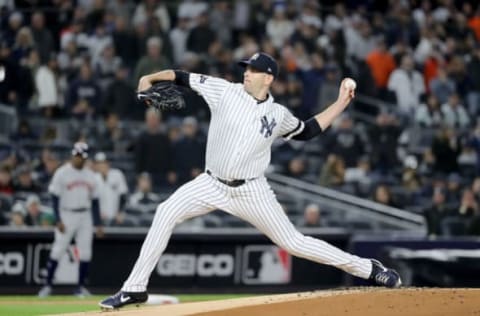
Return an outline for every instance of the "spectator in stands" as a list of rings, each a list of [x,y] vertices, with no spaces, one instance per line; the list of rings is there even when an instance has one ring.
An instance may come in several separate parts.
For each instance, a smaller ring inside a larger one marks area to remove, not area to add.
[[[139,3],[136,7],[132,19],[132,23],[136,25],[141,24],[146,24],[152,17],[157,19],[160,23],[162,33],[167,33],[170,29],[171,21],[168,9],[166,4],[164,1],[148,0],[144,0]]]
[[[436,48],[435,45],[438,41],[435,35],[435,31],[430,28],[422,25],[420,33],[421,36],[419,41],[415,48],[414,55],[414,59],[417,64],[421,65],[425,65],[427,59],[432,56],[432,50]],[[426,84],[430,82],[427,77],[425,77]],[[425,75],[425,68],[424,73]]]
[[[176,120],[171,120],[168,125],[167,137],[172,145],[172,151],[173,149],[173,145],[174,145],[183,137],[181,127],[181,123],[179,122],[175,119]]]
[[[112,32],[113,43],[115,51],[121,59],[124,64],[130,68],[134,67],[135,65],[137,55],[136,44],[136,40],[134,35],[128,24],[130,20],[125,18],[124,16],[116,16],[114,28]]]
[[[137,184],[135,192],[129,197],[128,206],[133,207],[138,209],[142,209],[142,206],[150,206],[155,205],[160,202],[160,197],[156,194],[152,192],[152,180],[149,174],[143,171],[137,178]]]
[[[11,196],[13,194],[14,190],[12,183],[12,179],[11,170],[9,167],[5,166],[1,166],[0,169],[0,193],[2,194]]]
[[[383,98],[386,94],[387,85],[389,77],[396,67],[395,61],[393,57],[389,52],[386,45],[385,41],[382,37],[376,40],[376,48],[371,51],[366,57],[366,62],[369,68],[374,79],[374,82],[378,92],[379,97]]]
[[[231,9],[230,1],[217,1],[212,4],[213,8],[210,12],[210,25],[212,29],[216,32],[216,36],[218,39],[221,46],[226,47],[231,47],[233,34],[232,29],[235,22],[233,19],[233,13]]]
[[[161,113],[150,107],[146,112],[145,118],[146,126],[146,130],[140,134],[135,145],[136,167],[137,172],[143,172],[145,171],[151,174],[156,184],[159,185],[173,184],[178,180],[172,168],[172,150],[171,145],[167,137],[162,130]]]
[[[292,112],[296,115],[300,116],[301,109],[302,103],[302,86],[294,76],[289,76],[286,81],[286,88],[285,103]],[[338,83],[336,86],[338,87]],[[332,103],[327,103],[330,104]]]
[[[59,70],[61,74],[61,77],[63,77],[69,82],[76,79],[79,70],[84,61],[78,46],[74,39],[70,39],[65,45],[59,53],[57,59],[58,57],[58,62]]]
[[[434,156],[435,160],[434,168],[434,172],[448,174],[452,172],[458,172],[458,164],[457,159],[461,151],[459,139],[458,139],[454,130],[450,128],[442,128],[435,137],[431,146],[432,152]]]
[[[414,154],[406,157],[404,161],[404,167],[402,173],[402,180],[401,178],[402,187],[406,193],[410,194],[414,194],[420,191],[421,185],[421,181],[419,176],[417,172],[418,165],[418,161]]]
[[[174,162],[173,160],[174,169],[178,176],[178,182],[183,183],[196,177],[203,171],[205,163],[205,149],[206,144],[203,136],[199,133],[197,120],[193,117],[187,117],[183,120],[182,127],[182,137],[172,146]]]
[[[315,203],[311,203],[306,206],[303,214],[303,218],[297,223],[297,226],[301,227],[312,228],[324,226],[323,225],[321,217],[321,211],[319,205]]]
[[[470,118],[458,95],[459,94],[454,93],[449,96],[447,103],[442,104],[441,109],[444,121],[446,125],[453,128],[457,128],[462,129],[468,127],[470,123]]]
[[[167,69],[171,62],[162,54],[163,41],[158,37],[149,37],[146,45],[147,49],[147,54],[141,57],[139,61],[137,62],[134,73],[134,82],[138,82],[139,78],[144,75],[147,74],[164,69]]]
[[[54,52],[55,46],[54,40],[50,30],[45,27],[45,18],[43,12],[39,11],[33,13],[31,17],[31,22],[32,32],[35,43],[36,48],[39,53],[41,63],[43,64],[47,63],[52,53]]]
[[[457,52],[462,55],[467,53],[469,49],[472,45],[470,44],[475,42],[475,34],[472,29],[468,27],[467,20],[465,14],[455,14],[452,18],[449,27],[446,28],[447,32],[447,36],[451,37],[455,39],[457,43]]]
[[[427,98],[426,103],[422,103],[416,110],[415,115],[415,123],[422,127],[431,128],[436,128],[442,125],[443,121],[443,114],[440,108],[440,104],[436,96],[430,93]]]
[[[42,187],[32,179],[32,171],[29,165],[20,165],[15,171],[15,178],[13,184],[14,191],[17,195],[17,193],[39,193],[42,191]]]
[[[360,158],[356,167],[347,168],[345,172],[345,183],[354,187],[355,194],[360,196],[365,197],[371,192],[372,183],[376,180],[377,176],[371,172],[371,166],[369,157],[365,156]]]
[[[6,44],[11,48],[14,44],[16,36],[23,23],[23,14],[17,11],[13,11],[15,12],[11,12],[9,17],[8,18],[8,25],[5,25],[6,27],[0,31],[0,37],[2,37]]]
[[[118,0],[114,0],[112,1],[108,1],[107,4],[107,10],[111,12],[116,17],[122,18],[122,19],[126,21],[130,21],[132,15],[136,9],[136,4],[132,1]]]
[[[58,74],[58,63],[56,54],[52,53],[46,65],[40,65],[34,75],[35,85],[38,98],[38,107],[44,116],[50,118],[54,116],[58,116],[60,111],[60,105],[63,105],[60,94],[60,84]]]
[[[323,111],[328,104],[332,104],[336,99],[336,95],[338,92],[338,87],[340,83],[341,75],[340,70],[337,64],[333,63],[327,63],[324,68],[325,73],[325,77],[323,82],[318,90],[318,101],[316,107],[312,112],[317,113]],[[300,94],[302,86],[297,87],[297,93]],[[301,117],[299,114],[297,117]]]
[[[427,226],[427,235],[431,237],[439,236],[443,234],[441,222],[442,224],[443,219],[451,215],[452,211],[446,203],[446,196],[444,190],[438,188],[433,191],[432,200],[432,205],[424,209],[424,214]]]
[[[100,110],[101,90],[95,79],[93,77],[91,68],[88,62],[84,61],[80,68],[80,74],[78,79],[74,81],[69,85],[67,98],[65,103],[67,112],[71,113],[74,117],[82,119],[91,117]]]
[[[396,151],[398,144],[398,139],[402,130],[401,129],[399,121],[395,115],[387,113],[381,113],[377,115],[374,125],[369,128],[369,138],[371,145],[371,160],[375,170],[377,170],[382,173],[386,174],[392,171],[397,165],[398,160]]]
[[[325,64],[323,56],[319,53],[315,52],[308,57],[310,61],[305,65],[299,65],[296,75],[300,77],[303,86],[302,101],[302,116],[299,117],[305,119],[311,116],[311,114],[315,108],[322,107],[326,104],[318,104],[319,90],[325,80],[325,72],[324,68]]]
[[[277,49],[282,48],[287,42],[295,30],[295,26],[293,21],[287,17],[286,12],[286,3],[282,2],[278,2],[273,4],[273,14],[266,24],[266,32],[267,36],[271,39],[273,46]]]
[[[307,159],[301,156],[297,156],[292,159],[288,162],[286,173],[289,177],[295,178],[299,180],[309,181],[310,183],[310,178],[308,172],[308,164]]]
[[[137,105],[134,90],[129,81],[129,74],[128,69],[124,66],[120,66],[115,72],[115,76],[113,80],[106,89],[103,108],[108,113],[113,113],[123,120],[126,119],[136,120],[140,121],[144,114],[144,107]]]
[[[442,53],[442,49],[440,47],[440,42],[437,42],[432,48],[429,55],[426,59],[423,64],[423,74],[425,81],[425,85],[427,89],[427,92],[431,93],[430,89],[430,85],[432,80],[437,77],[439,68],[446,68],[446,63],[445,58]]]
[[[333,11],[328,13],[324,23],[323,28],[326,32],[335,31],[343,28],[344,23],[348,23],[348,18],[347,11],[345,7],[345,4],[340,2],[336,2],[334,6]]]
[[[439,67],[437,71],[437,76],[430,81],[429,86],[431,93],[436,97],[440,104],[447,103],[452,95],[456,92],[455,82],[448,77],[446,71],[443,67]]]
[[[21,144],[30,142],[33,143],[37,141],[38,137],[38,136],[32,129],[30,123],[27,119],[21,119],[19,123],[16,131],[10,135],[10,140],[17,143],[17,144]]]
[[[356,166],[359,158],[365,153],[365,149],[364,144],[360,136],[353,127],[353,120],[350,115],[343,113],[339,119],[339,123],[337,127],[330,136],[327,141],[326,148],[334,154],[342,158],[347,168]]]
[[[418,172],[419,174],[426,177],[429,177],[434,174],[435,158],[430,147],[423,150],[422,158],[419,163]]]
[[[458,209],[458,215],[462,217],[464,217],[470,219],[474,216],[479,214],[480,210],[479,203],[476,201],[475,196],[473,192],[470,188],[467,188],[463,191],[460,203],[460,207]]]
[[[82,52],[87,52],[89,48],[90,43],[90,39],[85,28],[85,20],[84,13],[86,12],[80,9],[75,11],[76,13],[72,20],[70,25],[66,26],[61,32],[60,37],[60,49],[63,51],[67,51],[71,52],[71,49],[68,49],[66,46],[75,47],[75,51]]]
[[[14,60],[15,60],[17,64],[25,65],[29,57],[30,52],[35,49],[35,43],[33,37],[32,32],[30,28],[25,26],[20,28],[16,34],[15,38],[15,42],[12,48],[12,56]]]
[[[113,39],[110,34],[106,29],[106,26],[102,24],[95,25],[95,32],[89,36],[88,45],[88,54],[91,59],[91,61],[95,61],[99,59],[106,46],[112,45]]]
[[[373,200],[378,203],[388,206],[393,207],[399,207],[399,206],[393,197],[389,186],[385,184],[379,184],[376,188],[374,194]]]
[[[122,171],[119,169],[111,167],[106,155],[104,152],[99,152],[94,156],[95,163],[94,168],[101,186],[99,198],[100,206],[100,215],[102,220],[105,225],[121,225],[124,221],[125,218],[124,209],[127,199],[128,189],[125,177]]]
[[[123,125],[116,113],[107,113],[105,119],[104,124],[98,134],[98,138],[97,143],[98,148],[105,151],[113,152],[117,154],[124,154],[129,150],[132,145],[132,137],[129,131]]]
[[[175,64],[178,65],[184,60],[184,55],[187,51],[187,40],[190,32],[189,27],[189,20],[186,18],[178,17],[176,26],[171,30],[169,34],[169,38],[173,51],[173,56]]]
[[[26,214],[24,218],[24,221],[27,226],[41,226],[42,222],[42,217],[41,206],[40,201],[37,195],[29,195],[25,203],[25,206]]]
[[[399,111],[408,117],[410,117],[418,106],[419,105],[421,96],[425,93],[425,87],[422,75],[414,68],[414,62],[412,56],[407,54],[402,57],[400,66],[398,67],[392,72],[388,82],[388,89],[395,93]]]
[[[459,95],[466,96],[468,92],[471,88],[471,82],[467,72],[466,65],[463,56],[456,54],[453,55],[453,51],[447,67],[447,71],[450,77],[455,83],[456,91]],[[450,38],[451,41],[456,41],[452,38]],[[455,48],[455,43],[451,45]]]
[[[338,187],[344,184],[345,168],[345,164],[342,157],[330,154],[327,159],[326,163],[322,167],[319,182],[319,184],[324,186],[331,187]]]
[[[210,45],[216,41],[216,36],[215,32],[211,29],[209,25],[210,21],[209,20],[208,11],[205,10],[195,19],[196,25],[191,29],[187,39],[187,50],[195,53],[201,55],[207,55]]]
[[[316,39],[318,38],[319,30],[321,26],[321,22],[318,18],[306,16],[302,16],[298,19],[296,28],[290,39],[290,43],[295,46],[304,48],[307,55],[315,52],[317,48]]]
[[[372,34],[372,30],[370,22],[362,17],[358,17],[351,19],[352,23],[348,24],[345,30],[345,39],[346,43],[347,56],[352,57],[354,61],[364,61],[370,52],[374,49],[376,44],[376,40]]]
[[[40,160],[35,168],[36,179],[37,179],[39,183],[44,184],[49,183],[53,175],[56,170],[60,165],[60,161],[55,154],[48,148],[46,147],[42,150]]]
[[[450,173],[452,174],[448,175],[446,186],[446,190],[445,195],[446,193],[447,202],[451,204],[457,204],[460,202],[462,193],[462,179],[459,174],[455,173]]]
[[[10,213],[10,226],[17,228],[21,228],[26,226],[24,217],[25,211],[23,207],[20,202],[17,202],[13,207],[11,212]]]
[[[115,50],[113,42],[106,44],[100,54],[97,58],[92,60],[92,68],[99,85],[103,92],[112,83],[115,77],[117,70],[121,67],[122,63],[121,58],[117,56]]]

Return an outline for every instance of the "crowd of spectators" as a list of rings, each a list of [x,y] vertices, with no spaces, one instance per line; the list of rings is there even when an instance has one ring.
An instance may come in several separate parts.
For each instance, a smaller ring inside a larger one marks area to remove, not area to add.
[[[4,217],[15,224],[22,221],[15,214],[21,213],[25,224],[49,223],[49,216],[38,217],[28,206],[41,201],[52,173],[68,156],[68,150],[74,141],[84,140],[97,150],[106,152],[112,164],[125,172],[131,195],[129,203],[158,202],[165,193],[197,175],[203,169],[205,144],[209,115],[207,107],[199,96],[186,90],[187,109],[172,114],[147,111],[135,101],[135,89],[140,76],[166,68],[179,68],[240,81],[243,75],[234,62],[262,50],[275,57],[280,65],[280,75],[272,87],[272,95],[300,118],[307,119],[335,100],[340,80],[347,75],[358,81],[356,102],[323,135],[307,143],[275,143],[271,165],[275,171],[376,201],[426,215],[430,235],[479,233],[480,201],[480,122],[476,119],[480,112],[480,5],[475,1],[322,1],[300,0],[225,1],[89,0],[37,0],[22,1],[2,0],[0,4],[0,63],[8,75],[0,84],[0,103],[17,110],[19,127],[0,144],[0,208],[13,216]],[[23,209],[14,208],[17,195],[21,197]],[[303,210],[286,210],[299,213]]]

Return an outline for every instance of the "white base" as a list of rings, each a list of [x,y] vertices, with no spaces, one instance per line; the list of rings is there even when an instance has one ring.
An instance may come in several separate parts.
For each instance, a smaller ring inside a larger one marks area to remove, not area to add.
[[[144,304],[149,305],[154,305],[171,304],[175,304],[179,303],[179,301],[177,297],[166,295],[153,294],[149,294],[147,302]]]

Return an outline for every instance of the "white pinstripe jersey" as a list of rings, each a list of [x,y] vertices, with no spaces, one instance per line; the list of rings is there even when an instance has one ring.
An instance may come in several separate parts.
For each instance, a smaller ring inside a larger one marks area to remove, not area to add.
[[[300,133],[304,128],[304,123],[293,115],[283,106],[274,102],[273,96],[269,95],[267,100],[260,103],[244,90],[243,84],[229,82],[223,79],[199,74],[190,73],[190,87],[204,98],[211,111],[211,119],[209,128],[206,152],[206,169],[210,170],[215,175],[224,179],[248,179],[263,176],[264,172],[270,163],[272,142],[278,137],[284,137],[288,139]]]

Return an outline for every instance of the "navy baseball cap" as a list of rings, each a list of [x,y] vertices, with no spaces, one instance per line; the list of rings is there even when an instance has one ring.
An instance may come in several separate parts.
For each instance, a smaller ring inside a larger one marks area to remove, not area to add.
[[[275,79],[278,75],[278,67],[277,63],[274,58],[269,55],[265,53],[256,53],[251,58],[247,60],[243,60],[237,63],[241,66],[245,67],[249,65],[253,68],[259,71],[267,73],[273,75]]]
[[[80,156],[85,159],[89,158],[88,157],[88,145],[84,142],[78,142],[76,143],[75,143],[71,153],[73,157],[74,156]]]

